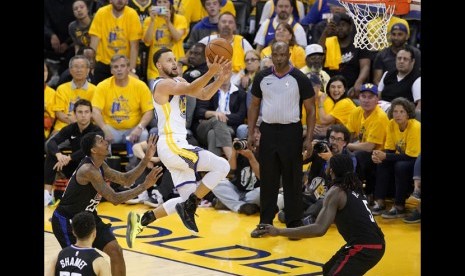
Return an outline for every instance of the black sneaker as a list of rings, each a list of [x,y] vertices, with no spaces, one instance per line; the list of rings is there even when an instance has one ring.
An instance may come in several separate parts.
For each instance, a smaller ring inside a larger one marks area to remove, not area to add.
[[[249,215],[255,214],[256,213],[260,210],[258,205],[257,204],[249,203],[243,203],[245,204],[241,205],[238,211],[238,213]]]
[[[403,222],[410,224],[416,223],[420,223],[421,221],[421,214],[415,209],[409,216],[403,219]]]
[[[177,203],[175,207],[177,212],[186,228],[198,234],[198,230],[197,226],[195,222],[195,213],[198,204],[197,201],[195,194],[191,194],[187,200],[181,203]]]

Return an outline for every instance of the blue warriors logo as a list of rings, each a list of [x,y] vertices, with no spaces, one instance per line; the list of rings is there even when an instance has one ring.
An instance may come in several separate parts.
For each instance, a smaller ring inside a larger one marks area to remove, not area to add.
[[[363,141],[363,137],[366,130],[364,126],[362,126],[358,135],[358,139],[360,143],[361,142]]]
[[[186,119],[186,108],[187,100],[185,95],[181,95],[183,96],[180,96],[179,105],[180,114],[182,118]]]
[[[406,144],[406,142],[402,139],[397,142],[395,147],[397,152],[400,154],[405,154]]]
[[[110,113],[111,113],[110,117],[118,123],[121,123],[121,121],[130,119],[129,118],[130,108],[128,103],[128,99],[124,98],[122,95],[117,98],[113,100],[111,107]]]
[[[108,41],[108,48],[109,48],[114,51],[116,55],[120,50],[124,50],[128,47],[126,46],[127,42],[124,37],[124,33],[122,29],[117,26],[109,32]]]

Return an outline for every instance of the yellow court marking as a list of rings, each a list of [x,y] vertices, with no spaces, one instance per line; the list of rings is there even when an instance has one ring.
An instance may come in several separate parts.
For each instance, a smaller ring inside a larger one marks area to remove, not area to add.
[[[248,216],[228,211],[218,211],[211,208],[198,208],[196,220],[199,230],[198,236],[193,235],[185,228],[177,214],[166,217],[152,223],[138,236],[132,249],[128,248],[125,239],[127,215],[129,211],[144,212],[150,208],[144,205],[123,205],[114,206],[110,203],[104,202],[98,206],[98,212],[105,222],[112,223],[113,231],[121,246],[125,249],[227,273],[238,275],[274,275],[278,274],[295,275],[321,275],[321,267],[344,243],[335,226],[331,226],[325,236],[318,238],[304,239],[297,241],[291,241],[284,237],[266,237],[255,239],[250,237],[250,233],[255,227],[259,220],[259,215]],[[421,262],[420,257],[420,224],[404,224],[401,219],[387,220],[377,216],[376,220],[384,232],[386,241],[386,251],[382,260],[370,271],[365,275],[420,275]],[[52,232],[49,220],[55,207],[45,207],[44,231]],[[275,218],[274,225],[281,227],[285,226]],[[154,274],[158,272],[155,264],[151,269]]]

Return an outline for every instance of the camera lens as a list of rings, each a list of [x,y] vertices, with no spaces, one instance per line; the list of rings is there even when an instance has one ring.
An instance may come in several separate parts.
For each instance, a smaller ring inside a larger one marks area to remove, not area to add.
[[[233,146],[235,150],[243,150],[247,148],[247,140],[238,140],[233,142]]]

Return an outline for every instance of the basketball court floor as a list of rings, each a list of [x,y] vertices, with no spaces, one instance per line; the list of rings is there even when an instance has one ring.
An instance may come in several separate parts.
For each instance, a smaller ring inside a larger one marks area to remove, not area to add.
[[[264,237],[255,239],[250,237],[250,233],[259,221],[259,214],[248,216],[228,211],[219,211],[210,207],[198,208],[196,220],[200,232],[197,237],[185,228],[177,214],[166,217],[155,222],[145,229],[136,240],[132,250],[127,245],[125,239],[127,213],[131,211],[143,212],[151,208],[143,204],[114,206],[110,203],[104,202],[98,205],[98,212],[105,222],[111,223],[113,231],[124,252],[128,276],[163,275],[200,275],[204,276],[237,275],[274,275],[278,274],[295,275],[322,275],[322,265],[345,243],[333,223],[324,237],[291,241],[284,237]],[[420,245],[421,224],[405,224],[401,219],[387,220],[377,216],[376,220],[384,233],[386,241],[386,251],[383,258],[367,275],[421,275]],[[49,264],[51,257],[56,255],[61,248],[52,233],[50,221],[54,207],[45,207],[44,215],[45,265]],[[285,226],[276,219],[273,223],[279,227]]]

